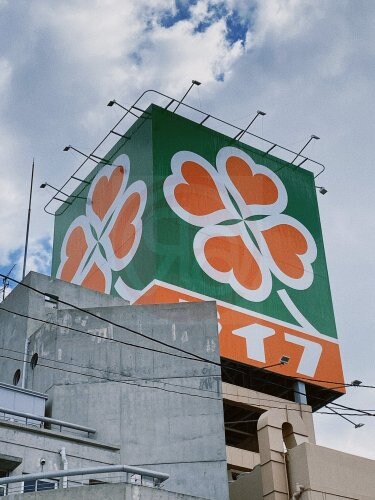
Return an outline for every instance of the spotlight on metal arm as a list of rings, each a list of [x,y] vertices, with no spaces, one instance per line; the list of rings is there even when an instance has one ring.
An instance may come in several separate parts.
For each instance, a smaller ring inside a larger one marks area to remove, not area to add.
[[[107,160],[94,154],[87,155],[76,148],[70,145],[64,147],[63,151],[68,151],[71,149],[75,151],[81,155],[93,161],[96,161],[96,159],[107,164],[111,164],[112,163]]]
[[[192,80],[192,82],[190,86],[182,98],[178,103],[175,109],[174,108],[174,113],[175,113],[180,105],[184,100],[193,87],[194,86],[200,86],[201,84],[202,83],[196,80]]]
[[[323,186],[314,186],[318,189],[319,189],[320,194],[324,195],[328,192],[326,188]]]
[[[292,161],[291,160],[291,164],[293,164],[295,160],[299,157],[304,150],[312,140],[318,140],[321,138],[316,135],[312,134],[306,143],[302,148],[296,155]]]
[[[68,194],[64,192],[50,184],[46,182],[42,183],[40,186],[41,190],[42,189],[46,188],[47,186],[49,187],[58,193],[60,193],[68,198],[78,199],[82,199],[86,200],[86,197],[71,195]],[[55,199],[58,199],[56,200],[61,201],[68,204],[72,204],[69,201],[60,199],[55,196]]]
[[[114,99],[112,100],[110,100],[107,104],[108,107],[113,107],[113,105],[115,105],[119,107],[125,111],[133,115],[134,117],[139,118],[139,116],[130,109],[127,108],[118,102]]]
[[[291,357],[284,355],[280,358],[279,362],[274,364],[263,367],[261,367],[262,370],[277,366],[280,366],[288,364],[290,360],[290,358]]]
[[[259,109],[256,114],[245,129],[237,133],[237,134],[234,138],[234,140],[240,140],[243,136],[249,129],[253,123],[254,123],[258,116],[264,116],[267,114]]]

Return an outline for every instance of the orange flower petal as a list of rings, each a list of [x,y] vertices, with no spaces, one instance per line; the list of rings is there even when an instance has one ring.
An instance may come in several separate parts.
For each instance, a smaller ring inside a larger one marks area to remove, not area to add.
[[[134,243],[136,235],[136,231],[134,225],[132,224],[140,208],[141,200],[139,193],[133,193],[128,198],[121,209],[117,218],[109,234],[110,239],[113,247],[114,252],[117,258],[122,258],[126,256],[131,249]]]
[[[181,171],[182,175],[188,184],[181,184],[177,185],[174,192],[176,200],[182,208],[193,215],[204,216],[225,208],[214,180],[206,169],[194,161],[186,161],[182,164]]]
[[[253,173],[249,165],[241,158],[234,156],[227,158],[226,165],[227,172],[233,183],[241,195],[247,205],[255,204],[258,205],[269,205],[275,203],[278,198],[278,189],[272,180],[264,174],[253,174]]]
[[[265,239],[273,259],[282,272],[292,278],[297,279],[301,278],[304,274],[305,271],[304,266],[299,257],[307,252],[308,246],[306,239],[300,231],[294,227],[287,224],[280,224],[263,231],[262,232]]]
[[[204,248],[206,259],[213,268],[220,272],[226,273],[232,270],[238,282],[244,287],[250,290],[256,290],[262,285],[262,274],[257,262],[244,243],[240,236],[217,236],[209,239],[205,244]]]
[[[104,293],[106,288],[106,281],[104,273],[99,268],[96,263],[94,263],[84,279],[81,284],[83,287],[88,288],[92,290]]]
[[[105,176],[101,177],[97,183],[93,192],[92,199],[92,208],[98,217],[102,220],[119,192],[123,179],[125,171],[123,166],[117,166],[113,171],[109,179]]]
[[[73,278],[88,247],[84,231],[82,227],[78,226],[73,230],[68,239],[66,246],[66,252],[67,259],[62,269],[60,277],[63,280],[70,282]]]

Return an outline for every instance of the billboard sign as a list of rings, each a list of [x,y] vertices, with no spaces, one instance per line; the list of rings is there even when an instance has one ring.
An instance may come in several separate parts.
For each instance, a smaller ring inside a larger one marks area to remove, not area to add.
[[[136,304],[185,301],[216,300],[218,309],[219,342],[222,357],[259,367],[277,363],[282,355],[290,356],[289,365],[282,367],[273,367],[272,371],[309,380],[319,385],[330,387],[324,381],[342,382],[343,378],[313,175],[309,172],[158,107],[152,105],[146,117],[127,132],[128,141],[122,140],[107,155],[108,165],[97,167],[84,190],[87,200],[73,199],[69,207],[56,214],[53,262],[53,273],[59,278],[97,290],[121,296]]]

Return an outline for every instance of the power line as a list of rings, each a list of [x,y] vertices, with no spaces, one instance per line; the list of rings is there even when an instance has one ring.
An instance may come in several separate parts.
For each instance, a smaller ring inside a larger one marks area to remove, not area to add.
[[[63,368],[50,366],[42,363],[38,363],[38,366],[48,369],[89,377],[109,382],[120,383],[137,386],[142,388],[155,389],[177,394],[195,397],[199,397],[205,399],[218,400],[222,401],[222,397],[213,397],[185,392],[170,390],[162,387],[145,385],[139,384],[132,380],[127,379],[116,379],[70,370]],[[272,405],[261,403],[262,407],[272,409],[286,409],[289,411],[294,411],[311,414],[311,410],[304,410],[301,408],[292,408],[288,405],[297,404],[293,402],[287,403],[278,402],[278,400],[275,405]],[[208,389],[198,388],[165,382],[161,380],[139,378],[135,378],[134,380],[149,381],[155,383],[159,383],[192,390],[206,392],[215,392],[217,395],[217,391],[213,391]],[[260,398],[255,396],[251,397],[247,399],[253,399],[256,401],[264,401],[269,402],[274,401],[270,398]],[[0,358],[8,359],[21,362],[23,359],[14,358],[10,356],[0,355]],[[238,395],[234,393],[222,392],[223,397],[226,396],[235,396]],[[94,369],[89,367],[83,367],[89,370]],[[31,361],[25,361],[30,365]],[[15,352],[22,354],[19,350]],[[281,406],[276,406],[277,402]],[[95,367],[94,370],[98,370]],[[184,378],[183,376],[178,378]]]
[[[42,323],[58,327],[59,328],[63,328],[80,333],[93,337],[108,341],[125,345],[154,352],[164,354],[171,356],[189,360],[194,361],[205,362],[219,366],[221,366],[220,364],[210,360],[204,361],[204,359],[197,359],[168,352],[155,349],[150,347],[142,346],[128,342],[117,339],[110,339],[105,337],[101,337],[95,334],[72,327],[67,326],[56,323],[52,321],[34,317],[29,315],[7,309],[0,305],[0,311],[2,310],[10,314],[14,314],[18,316],[23,317],[27,319],[31,319]],[[108,320],[103,319],[104,322]]]
[[[50,369],[64,372],[93,378],[110,382],[118,383],[122,383],[128,385],[132,385],[145,388],[162,390],[163,391],[177,394],[214,400],[221,401],[221,398],[215,397],[206,396],[171,390],[156,386],[151,386],[138,384],[134,382],[122,379],[113,379],[96,375],[79,372],[58,367],[53,367],[48,365],[40,364],[38,365]],[[8,359],[16,361],[23,361],[16,358],[12,358],[11,356],[0,355],[1,358]],[[31,363],[28,360],[27,363]],[[199,390],[198,388],[194,390]]]
[[[179,355],[137,345],[122,341],[100,337],[103,340],[107,340],[143,349],[183,358],[189,359],[193,361],[200,361],[220,366],[220,364],[202,357],[190,352],[161,341],[152,338],[146,335],[97,315],[88,310],[81,308],[70,303],[57,298],[56,300],[61,303],[101,320],[120,328],[162,345],[195,357],[194,358],[182,356]],[[70,327],[61,325],[47,320],[43,320],[39,318],[34,318],[28,315],[26,315],[0,307],[2,309],[10,314],[14,314],[48,324],[63,328],[65,328],[98,338],[98,335],[87,332]],[[27,285],[12,278],[9,279],[35,292],[45,296],[47,294],[29,285]],[[338,384],[338,382],[328,381],[323,381],[318,379],[314,379],[302,377],[288,377],[297,380],[303,380],[329,383]],[[284,385],[273,382],[272,383],[286,389]],[[358,387],[358,384],[344,384],[347,386],[354,386]],[[375,386],[361,386],[359,387],[375,388]],[[122,380],[113,380],[116,382],[126,382]],[[75,373],[87,376],[87,374],[83,374],[79,372],[75,372]],[[325,402],[325,400],[316,396],[315,397]],[[363,411],[357,409],[353,409],[353,411]],[[194,388],[190,388],[194,390],[201,390]],[[168,391],[172,393],[176,391]],[[0,273],[0,276],[5,276]],[[48,368],[55,368],[46,366]],[[294,390],[294,392],[300,392],[295,390]]]
[[[95,318],[113,325],[121,329],[135,334],[165,347],[170,348],[187,355],[192,356],[199,360],[220,366],[221,364],[185,350],[149,336],[108,319],[97,315],[89,310],[80,307],[56,297],[55,300],[58,302],[68,306],[81,312],[89,315]],[[36,288],[19,281],[13,278],[7,277],[12,281],[37,293],[44,296],[49,295],[49,294],[41,291]],[[6,277],[0,273],[0,277]]]
[[[362,417],[368,416],[369,417],[375,417],[375,413],[373,414],[369,414],[355,413],[357,414],[349,413],[341,413],[338,415],[343,416]],[[318,411],[314,413],[316,414],[333,415],[335,415],[335,413],[331,412]],[[336,413],[337,415],[337,412]]]
[[[332,404],[339,407],[340,408],[347,410],[362,412],[365,415],[370,415],[373,410],[362,410],[354,408],[349,407],[335,402],[333,402],[329,404]]]
[[[0,305],[0,309],[5,312],[36,321],[61,328],[63,328],[107,341],[113,342],[133,347],[184,359],[187,359],[193,361],[205,362],[217,366],[221,366],[221,364],[203,357],[193,358],[155,349],[150,347],[142,346],[129,342],[118,340],[120,339],[111,339],[104,337],[100,337],[95,334],[72,327],[66,325],[62,325],[53,321],[35,317],[12,310],[10,310]],[[78,310],[85,313],[90,314],[96,318],[111,324],[125,330],[139,335],[157,343],[161,342],[146,335],[121,325],[119,325],[107,319],[103,318],[83,309],[70,304],[61,300],[55,299]],[[305,380],[308,382],[315,382],[335,384],[339,384],[339,382],[303,377],[295,377],[288,375],[288,378],[295,380]],[[358,387],[375,389],[375,385],[359,385],[351,383],[341,383],[340,387]],[[166,346],[195,356],[195,354],[181,349],[166,343],[162,343]],[[41,295],[49,295],[22,283],[18,282],[20,284],[35,291]],[[266,382],[287,389],[282,384],[272,381],[268,381]],[[314,395],[315,398],[325,401],[325,399]],[[262,367],[258,367],[257,370],[261,371],[266,370]],[[332,390],[335,388],[322,388],[322,390]],[[293,389],[294,392],[301,394],[302,393]]]
[[[174,387],[178,387],[217,394],[217,391],[206,389],[167,382],[165,380],[185,378],[216,378],[221,377],[220,374],[208,374],[204,375],[184,375],[169,377],[154,377],[150,378],[140,377],[125,377],[118,380],[121,381],[135,381],[139,380],[156,382],[159,381],[164,384],[170,385]],[[47,368],[54,369],[51,366],[39,363],[40,359],[69,366],[102,372],[112,375],[123,377],[122,373],[102,368],[97,368],[85,365],[72,363],[45,357],[38,357],[38,365]],[[22,351],[0,347],[1,350],[5,351],[9,351],[17,354],[24,355]],[[91,374],[76,372],[84,376],[91,376]],[[23,361],[23,358],[18,359],[9,357],[8,359]],[[104,380],[110,380],[106,377],[100,377]],[[28,353],[27,357],[32,357],[32,355]],[[7,357],[0,355],[2,357],[7,358]]]
[[[145,347],[119,340],[100,337],[98,335],[87,332],[77,329],[73,327],[65,326],[59,324],[48,320],[44,320],[20,313],[15,311],[11,311],[0,306],[0,310],[2,309],[6,312],[12,314],[42,322],[51,325],[51,324],[58,327],[64,328],[91,336],[97,338],[114,342],[118,342],[118,343],[159,353],[164,354],[170,355],[176,357],[180,357],[194,361],[202,361],[200,360],[178,355],[173,353],[169,353],[164,351],[160,351],[152,348]],[[162,382],[168,385],[177,386],[194,390],[203,390],[201,391],[216,393],[216,391],[211,391],[207,389],[202,389],[196,388],[189,386],[181,386],[178,384],[173,384],[166,382]],[[273,381],[269,381],[267,382],[285,389],[288,389],[281,384]],[[350,409],[354,411],[363,412],[364,415],[366,412],[362,410],[358,409],[352,409],[343,405],[339,405],[346,409]],[[96,368],[84,367],[87,369],[92,369],[100,371],[104,371],[108,372],[108,370],[103,370]],[[325,399],[317,396],[314,396],[321,401],[325,401]],[[302,392],[291,389],[289,389],[300,394],[304,394]],[[92,375],[84,374],[77,372],[75,373],[80,374],[86,376],[90,376]],[[53,362],[58,362],[60,361],[54,360],[50,360]],[[260,378],[255,376],[256,380],[260,380]],[[101,378],[104,380],[109,380],[111,379],[105,378]],[[116,381],[123,381],[123,379],[119,380],[113,380]],[[265,399],[266,401],[270,401],[270,399]],[[111,373],[116,374],[115,371]],[[206,375],[209,376],[214,376],[212,375]],[[44,366],[48,368],[45,364]],[[227,395],[232,395],[228,393]]]

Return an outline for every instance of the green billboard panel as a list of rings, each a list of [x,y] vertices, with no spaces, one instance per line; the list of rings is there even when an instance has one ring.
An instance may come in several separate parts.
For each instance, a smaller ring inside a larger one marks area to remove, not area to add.
[[[218,307],[219,340],[222,357],[261,367],[276,363],[282,355],[288,355],[291,360],[287,367],[275,367],[273,371],[310,380],[324,386],[323,380],[342,381],[342,372],[325,257],[313,174],[187,119],[152,105],[147,112],[126,134],[130,139],[122,139],[106,156],[107,164],[98,166],[87,179],[81,195],[85,200],[73,198],[56,215],[53,260],[53,274],[59,278],[97,290],[123,297],[133,303],[150,303],[207,300],[216,300]]]

